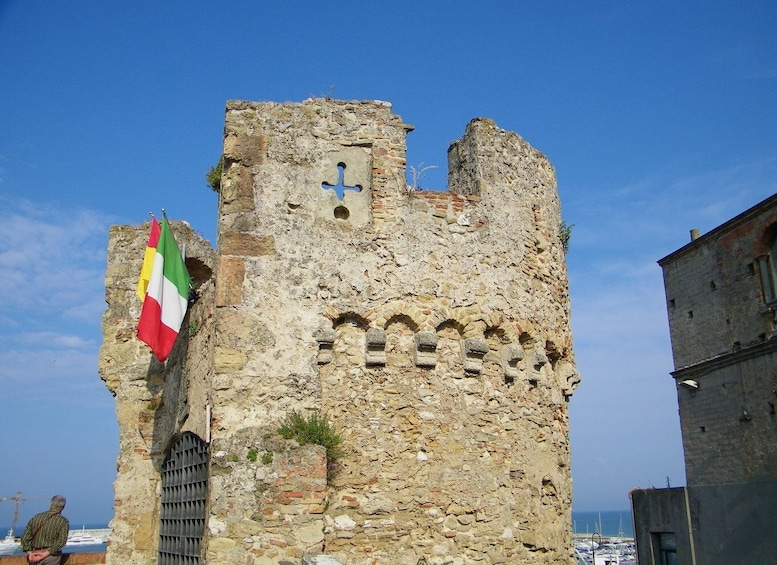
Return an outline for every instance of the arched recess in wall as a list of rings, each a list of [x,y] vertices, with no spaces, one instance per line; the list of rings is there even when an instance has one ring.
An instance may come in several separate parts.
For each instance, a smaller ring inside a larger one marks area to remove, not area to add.
[[[346,311],[338,315],[333,321],[332,325],[335,330],[340,326],[345,325],[350,325],[366,331],[369,326],[369,321],[359,314],[352,311]]]
[[[436,350],[437,360],[435,370],[440,376],[454,374],[463,374],[463,363],[461,350],[464,328],[459,321],[452,319],[447,319],[437,324],[435,328],[435,332],[438,339]]]
[[[200,565],[201,543],[206,523],[206,509],[208,486],[208,464],[209,452],[208,445],[194,433],[186,432],[174,441],[164,461],[161,472],[162,486],[160,510],[158,565]]]
[[[213,272],[211,268],[198,257],[191,256],[186,258],[185,265],[192,281],[192,286],[195,291],[204,283],[212,278]]]
[[[402,367],[410,367],[415,365],[414,356],[416,345],[414,339],[418,330],[418,325],[409,315],[402,313],[391,316],[385,323],[386,339],[385,350],[387,355],[387,359],[391,359],[391,365]]]

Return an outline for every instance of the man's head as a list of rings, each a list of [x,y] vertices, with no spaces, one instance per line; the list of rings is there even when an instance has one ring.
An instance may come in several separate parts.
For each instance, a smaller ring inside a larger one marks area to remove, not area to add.
[[[66,502],[66,498],[60,495],[55,495],[51,500],[50,509],[60,511],[65,508]]]

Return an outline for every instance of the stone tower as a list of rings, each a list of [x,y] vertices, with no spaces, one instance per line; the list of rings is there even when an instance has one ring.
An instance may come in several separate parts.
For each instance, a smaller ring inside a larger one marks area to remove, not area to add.
[[[115,244],[120,233],[128,241],[133,228],[113,228],[109,253],[108,296],[101,374],[117,397],[122,443],[117,484],[117,509],[110,563],[150,563],[166,543],[164,470],[175,443],[187,435],[202,441],[205,495],[183,513],[198,514],[205,533],[196,548],[207,564],[298,562],[303,555],[326,553],[347,564],[415,564],[423,556],[428,563],[573,563],[570,513],[571,491],[567,403],[578,381],[572,350],[566,268],[560,233],[561,216],[552,164],[515,133],[503,131],[488,119],[474,119],[449,150],[449,192],[425,192],[409,189],[405,181],[406,124],[383,101],[352,102],[318,99],[295,104],[230,102],[227,106],[216,254],[206,249],[188,260],[198,269],[199,300],[192,306],[177,348],[166,367],[150,364],[147,350],[126,335],[138,306],[127,306],[135,280],[127,254],[141,248],[146,228],[134,228],[134,243]],[[344,457],[328,464],[322,447],[283,441],[275,431],[290,412],[324,412],[343,438]],[[155,494],[146,500],[123,485],[130,482],[143,493]],[[179,225],[176,236],[189,242],[190,231]],[[144,550],[137,545],[138,530],[145,532]],[[143,439],[141,419],[150,429]]]

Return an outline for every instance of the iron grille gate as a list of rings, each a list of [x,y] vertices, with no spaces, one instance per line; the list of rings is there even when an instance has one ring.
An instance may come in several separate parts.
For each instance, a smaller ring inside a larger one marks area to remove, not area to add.
[[[194,434],[187,432],[178,439],[171,449],[162,467],[162,484],[158,560],[158,565],[197,565],[201,563],[200,554],[201,542],[205,528],[208,468],[208,445]]]

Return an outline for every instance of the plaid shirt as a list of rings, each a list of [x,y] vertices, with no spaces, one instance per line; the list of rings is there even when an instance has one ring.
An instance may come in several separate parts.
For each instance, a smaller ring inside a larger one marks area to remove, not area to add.
[[[21,539],[21,549],[24,551],[31,551],[37,549],[47,549],[53,555],[59,554],[66,543],[69,530],[69,522],[59,511],[50,510],[39,514],[32,517],[26,526]]]

